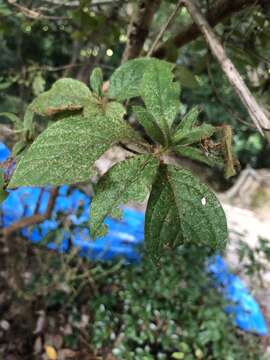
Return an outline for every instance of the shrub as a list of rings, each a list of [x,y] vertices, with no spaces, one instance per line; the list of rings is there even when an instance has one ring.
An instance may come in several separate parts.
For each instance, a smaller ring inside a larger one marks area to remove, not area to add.
[[[243,333],[233,326],[232,321],[224,312],[224,301],[214,288],[211,280],[204,271],[205,252],[190,248],[180,248],[177,255],[171,254],[164,258],[159,269],[144,261],[140,267],[125,267],[119,272],[97,284],[99,290],[89,301],[89,305],[95,318],[89,329],[92,346],[97,350],[111,349],[114,356],[118,359],[146,360],[155,359],[216,359],[221,360],[260,359],[259,341],[255,336]]]

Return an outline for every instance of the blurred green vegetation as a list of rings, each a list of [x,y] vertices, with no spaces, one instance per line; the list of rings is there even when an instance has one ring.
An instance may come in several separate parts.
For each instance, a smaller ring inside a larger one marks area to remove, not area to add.
[[[235,327],[232,322],[233,318],[224,313],[224,307],[228,305],[215,288],[211,279],[203,269],[207,258],[210,254],[208,250],[202,248],[199,253],[197,247],[183,246],[173,253],[169,252],[162,258],[159,268],[145,260],[140,266],[128,265],[121,262],[92,264],[71,254],[59,256],[44,252],[38,253],[39,259],[37,266],[24,291],[27,302],[32,302],[32,307],[42,307],[50,318],[47,333],[59,333],[59,320],[64,329],[66,315],[71,328],[68,334],[64,336],[64,346],[76,350],[81,349],[81,334],[83,334],[94,354],[105,360],[111,353],[115,359],[138,360],[173,359],[195,360],[200,359],[237,360],[241,359],[252,360],[264,360],[262,344],[257,336],[243,332]],[[259,264],[254,257],[253,269]],[[83,318],[90,319],[80,327]]]
[[[131,6],[137,1],[122,1],[106,2],[102,6],[86,0],[80,0],[77,6],[68,6],[67,2],[58,2],[43,0],[27,1],[18,1],[14,4],[0,0],[0,111],[11,111],[21,114],[29,101],[36,95],[49,87],[53,81],[63,76],[75,77],[88,83],[90,71],[97,65],[102,67],[107,78],[119,64],[125,46],[127,26],[132,12]],[[185,105],[182,110],[184,112],[194,104],[201,104],[203,111],[201,118],[216,125],[226,123],[232,124],[234,130],[235,150],[243,169],[248,165],[257,168],[270,166],[270,149],[265,140],[261,138],[215,61],[209,53],[203,40],[199,38],[179,49],[171,46],[167,55],[167,59],[178,62],[177,76],[182,84],[182,100]],[[250,7],[228,18],[217,26],[216,29],[228,53],[259,102],[269,111],[270,107],[269,89],[270,85],[270,7],[259,5],[255,2]],[[145,44],[145,51],[150,46],[163,24],[175,6],[176,1],[163,0],[155,17]],[[183,10],[170,28],[165,32],[164,41],[191,21],[187,12]],[[214,1],[200,0],[201,7],[205,10],[212,5]],[[33,10],[34,14],[27,13],[27,9]]]

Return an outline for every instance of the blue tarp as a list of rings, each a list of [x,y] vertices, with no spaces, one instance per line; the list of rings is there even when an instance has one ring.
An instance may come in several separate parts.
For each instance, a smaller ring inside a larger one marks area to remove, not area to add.
[[[89,196],[76,188],[72,189],[67,186],[61,186],[59,192],[51,219],[45,221],[32,229],[23,229],[22,234],[34,243],[40,242],[49,233],[58,228],[58,213],[64,213],[72,223],[72,231],[67,233],[64,229],[60,238],[56,241],[47,243],[48,248],[60,251],[67,251],[70,243],[79,250],[79,255],[83,255],[92,260],[111,260],[117,258],[123,258],[132,263],[139,263],[141,258],[139,248],[143,242],[144,230],[144,213],[123,207],[123,218],[120,222],[107,217],[105,221],[109,228],[109,232],[105,237],[92,241],[89,236],[88,222],[89,218],[89,207],[91,200]],[[258,304],[238,277],[230,273],[223,259],[218,255],[208,261],[207,270],[212,276],[218,289],[232,305],[226,307],[225,311],[234,315],[235,324],[243,330],[253,332],[259,335],[268,335],[267,326]],[[35,212],[37,204],[39,204],[38,213],[45,213],[49,195],[49,188],[42,189],[36,188],[23,187],[12,191],[0,207],[0,228],[8,226],[25,216],[30,216]],[[0,162],[5,160],[9,155],[9,151],[5,145],[0,142]]]

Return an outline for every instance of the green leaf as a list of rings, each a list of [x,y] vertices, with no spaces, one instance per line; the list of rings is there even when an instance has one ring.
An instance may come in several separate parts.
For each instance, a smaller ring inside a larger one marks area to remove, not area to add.
[[[5,185],[4,178],[4,174],[2,170],[0,170],[0,205],[8,196],[9,195],[7,191],[4,190],[4,183]]]
[[[181,86],[192,89],[195,89],[199,87],[199,83],[195,76],[186,66],[182,65],[177,65],[175,71],[175,75],[176,79],[180,82]]]
[[[191,159],[197,161],[204,163],[212,167],[214,166],[223,167],[224,167],[224,163],[222,159],[219,157],[215,156],[211,154],[207,154],[203,151],[197,148],[192,147],[188,146],[183,146],[180,145],[173,147],[173,149],[177,154]]]
[[[148,111],[153,115],[156,121],[166,134],[169,135],[169,130],[179,110],[180,102],[179,98],[180,96],[180,85],[174,81],[172,69],[169,63],[155,62],[151,67],[147,68],[143,76],[140,88],[141,95]]]
[[[172,69],[173,65],[167,62],[153,58],[140,58],[138,59],[131,60],[125,63],[115,70],[110,79],[109,85],[109,89],[108,93],[110,98],[114,98],[120,101],[140,96],[140,84],[142,80],[143,75],[147,68],[151,68],[154,64],[158,63],[162,63],[170,69]]]
[[[6,4],[0,4],[0,15],[4,17],[5,16],[10,16],[12,15],[12,11],[10,10]]]
[[[22,140],[18,142],[13,146],[12,151],[12,156],[15,157],[17,156],[25,150],[28,145],[26,141],[24,140]]]
[[[33,126],[34,114],[30,107],[31,103],[30,105],[28,105],[24,114],[23,121],[23,126],[26,131],[34,132],[33,131]]]
[[[125,204],[131,200],[139,202],[143,201],[150,190],[158,167],[158,160],[150,155],[140,155],[123,161],[113,166],[100,180],[97,186],[95,195],[91,204],[90,217],[90,233],[93,238],[99,236],[105,235],[106,231],[106,227],[102,224],[107,215],[114,214],[119,204]]]
[[[93,91],[99,96],[101,95],[102,91],[103,80],[103,76],[102,69],[98,67],[96,67],[92,72],[91,76],[90,77],[90,84]]]
[[[216,128],[211,125],[205,123],[201,125],[201,126],[186,130],[180,129],[174,133],[173,138],[173,142],[174,144],[185,145],[190,145],[199,142],[204,139],[211,137],[215,132]]]
[[[35,77],[33,82],[32,85],[33,91],[35,96],[37,96],[44,92],[45,88],[46,81],[45,80],[43,77],[41,72],[39,72]]]
[[[160,256],[162,249],[168,247],[174,247],[184,242],[207,246],[215,249],[224,247],[228,236],[226,220],[224,212],[218,200],[212,191],[188,170],[180,169],[170,165],[161,165],[159,169],[158,174],[152,188],[146,212],[145,221],[145,241],[147,250],[153,259],[157,260]]]
[[[144,108],[140,106],[135,106],[132,108],[139,122],[143,127],[145,130],[147,135],[153,140],[163,145],[165,144],[165,140],[164,135],[158,124],[155,121],[154,117]]]
[[[23,128],[23,125],[19,117],[16,115],[12,113],[6,112],[2,112],[1,114],[0,112],[0,117],[5,117],[13,123],[14,123],[16,129],[19,130]]]
[[[198,116],[201,110],[200,109],[198,106],[195,106],[186,114],[177,127],[175,131],[176,134],[179,130],[179,132],[182,130],[190,130],[195,126],[197,122]]]
[[[16,115],[12,113],[7,112],[4,112],[0,113],[1,118],[2,117],[5,117],[12,122],[15,123],[15,124],[20,122],[20,118]]]
[[[123,118],[126,113],[126,109],[124,108],[122,104],[113,101],[108,103],[107,104],[105,108],[101,109],[102,113],[106,112],[105,113],[106,117],[114,123],[115,125],[123,128],[125,135],[124,141],[125,140],[127,140],[134,143],[141,143],[143,140],[139,132],[135,131],[127,122],[122,121]],[[94,117],[94,112],[93,115]]]
[[[186,357],[185,353],[181,352],[174,352],[172,355],[172,359],[181,360],[185,359],[185,355]]]
[[[123,115],[125,111],[121,104],[113,103],[107,106],[108,113],[96,115],[90,118],[86,118],[81,115],[71,116],[65,118],[54,123],[45,130],[34,142],[26,153],[21,159],[9,184],[9,188],[21,186],[35,186],[52,185],[71,184],[77,182],[89,180],[91,173],[91,169],[95,161],[114,144],[123,139],[133,139],[135,131],[130,128],[122,119]]]
[[[52,116],[60,112],[67,111],[77,111],[82,109],[87,103],[91,98],[91,93],[88,87],[83,83],[77,80],[69,78],[64,78],[55,82],[50,90],[47,91],[38,96],[29,106],[32,112],[44,116]]]

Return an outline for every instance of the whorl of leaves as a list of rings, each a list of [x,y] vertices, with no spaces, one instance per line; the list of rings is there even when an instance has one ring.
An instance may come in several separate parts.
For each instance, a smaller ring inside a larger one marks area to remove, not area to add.
[[[130,61],[119,67],[111,76],[108,94],[102,92],[103,77],[101,69],[95,69],[90,77],[90,84],[93,92],[84,84],[74,79],[62,79],[57,81],[51,89],[41,94],[29,105],[24,121],[24,127],[33,132],[35,115],[50,117],[54,122],[37,137],[31,146],[20,158],[15,172],[9,184],[9,188],[21,186],[36,186],[70,184],[90,180],[96,160],[115,144],[127,143],[135,146],[143,152],[116,164],[101,177],[96,187],[91,207],[90,230],[92,237],[102,236],[107,232],[103,222],[107,215],[120,216],[119,205],[134,201],[141,202],[150,192],[145,219],[145,239],[146,249],[153,259],[157,260],[164,249],[168,247],[172,248],[183,243],[193,243],[214,248],[223,248],[226,243],[227,233],[226,219],[222,207],[213,192],[188,170],[164,163],[164,155],[176,154],[214,166],[223,166],[222,158],[216,149],[221,149],[227,156],[231,145],[227,130],[225,139],[215,146],[206,149],[201,145],[216,133],[216,128],[207,124],[199,124],[199,107],[194,107],[179,123],[180,95],[180,85],[175,79],[174,66],[164,61],[148,58],[143,58]],[[150,143],[129,125],[124,118],[126,111],[121,102],[132,98],[139,103],[131,108]],[[19,124],[17,117],[8,115],[12,122]],[[2,192],[2,199],[6,195]]]

